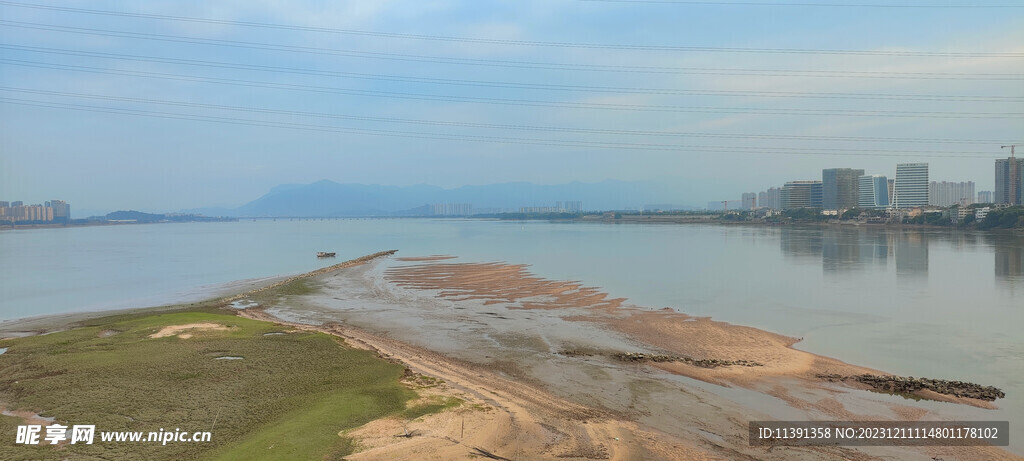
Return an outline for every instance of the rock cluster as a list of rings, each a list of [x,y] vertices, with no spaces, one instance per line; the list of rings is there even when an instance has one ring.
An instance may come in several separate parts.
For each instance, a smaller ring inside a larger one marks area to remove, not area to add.
[[[759,362],[744,360],[697,359],[684,356],[671,356],[654,354],[634,353],[627,352],[611,354],[613,358],[623,361],[634,362],[683,362],[692,365],[704,368],[714,368],[726,366],[745,366],[749,367],[762,366]]]
[[[730,360],[708,359],[695,359],[688,357],[681,357],[680,360],[698,367],[709,368],[715,368],[723,366],[743,366],[748,367],[763,366],[762,364],[754,361],[744,360]]]
[[[865,374],[850,376],[844,376],[837,374],[819,374],[817,377],[831,382],[853,380],[867,385],[878,391],[894,393],[910,393],[924,389],[951,396],[972,398],[981,400],[990,401],[1005,397],[1005,393],[999,389],[991,386],[984,386],[968,382],[935,379]]]
[[[587,357],[593,355],[590,353],[582,350],[576,349],[566,349],[568,350],[563,350],[558,353],[568,357]]]
[[[618,353],[612,354],[613,358],[623,361],[634,362],[673,362],[678,360],[678,358],[665,355],[648,354],[640,353],[625,352],[623,353]]]

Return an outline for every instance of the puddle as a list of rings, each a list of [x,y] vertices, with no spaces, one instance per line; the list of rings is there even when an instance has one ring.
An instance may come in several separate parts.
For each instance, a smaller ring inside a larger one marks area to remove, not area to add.
[[[9,348],[0,348],[0,355],[4,354],[8,349]]]
[[[242,300],[234,301],[230,303],[230,306],[236,309],[245,309],[258,306],[260,304],[250,300],[244,299]]]
[[[237,356],[222,356],[220,357],[216,357],[215,360],[243,360],[244,358],[245,357]]]
[[[269,333],[264,333],[263,336],[286,335],[285,334],[287,333],[281,332],[267,332]]]

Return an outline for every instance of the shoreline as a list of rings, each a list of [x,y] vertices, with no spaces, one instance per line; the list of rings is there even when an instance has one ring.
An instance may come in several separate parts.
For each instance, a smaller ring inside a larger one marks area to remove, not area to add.
[[[470,264],[446,262],[452,258],[435,255],[426,257],[395,258],[416,273],[392,272],[391,283],[409,284],[409,289],[437,291],[437,297],[525,312],[573,310],[566,320],[599,326],[617,334],[625,334],[655,349],[703,359],[742,360],[756,359],[763,366],[746,369],[737,367],[705,368],[685,363],[637,363],[638,372],[641,366],[718,385],[732,385],[777,398],[791,406],[851,419],[859,416],[832,398],[815,403],[808,400],[805,392],[835,393],[836,384],[814,382],[809,375],[839,370],[873,372],[877,371],[791,348],[798,340],[762,330],[679,314],[624,307],[621,300],[574,282],[560,282],[531,277],[523,267],[498,263]],[[337,279],[346,271],[395,253],[396,249],[368,255],[303,274],[266,280],[260,287],[218,297],[198,303],[78,314],[74,319],[59,315],[19,320],[42,328],[36,335],[56,331],[53,324],[45,328],[47,321],[57,320],[59,329],[68,329],[92,318],[190,309],[197,304],[230,311],[242,317],[320,331],[342,338],[351,346],[372,348],[385,358],[396,360],[416,372],[444,380],[455,390],[500,409],[499,417],[480,422],[499,426],[499,435],[505,439],[502,453],[523,449],[524,440],[509,436],[509,421],[533,428],[524,433],[536,438],[550,433],[545,425],[556,427],[560,433],[571,433],[572,445],[616,460],[650,447],[649,456],[670,459],[683,447],[676,442],[685,441],[685,453],[693,457],[729,458],[702,437],[677,433],[666,434],[633,415],[590,406],[550,393],[553,389],[515,372],[495,374],[496,369],[481,363],[459,359],[385,332],[368,330],[357,323],[325,322],[319,325],[300,324],[268,313],[266,309],[288,301],[260,302],[259,307],[242,309],[228,307],[232,302],[262,295],[293,283]],[[352,459],[371,459],[399,456],[412,448],[403,443],[422,448],[423,440],[390,440],[377,438],[372,452],[358,453]],[[587,444],[595,438],[631,441],[624,446]],[[923,416],[908,406],[892,406],[894,414]],[[815,457],[837,456],[823,447],[805,450]],[[985,454],[1010,459],[1012,455],[997,447]],[[708,423],[712,434],[726,434],[731,430]],[[795,391],[779,384],[794,379],[802,385]],[[581,420],[601,421],[578,433]],[[749,337],[753,342],[740,351],[735,341]],[[572,359],[587,362],[600,361],[585,354]],[[740,453],[749,456],[748,449],[731,444]],[[286,296],[292,300],[305,298],[305,293]],[[0,338],[9,325],[0,322]],[[432,450],[443,450],[446,445],[434,443]],[[780,459],[788,457],[778,448]],[[955,398],[956,403],[973,403]],[[984,402],[972,402],[986,409]],[[367,441],[374,435],[364,434]],[[641,331],[630,331],[642,325]]]
[[[730,226],[773,227],[840,227],[881,229],[944,230],[955,232],[967,232],[998,235],[1005,234],[1024,236],[1024,228],[998,228],[988,229],[966,228],[955,226],[940,226],[927,224],[891,223],[873,223],[853,221],[840,221],[834,222],[820,221],[771,222],[760,220],[736,221],[718,219],[720,215],[623,215],[618,219],[597,215],[563,218],[536,217],[506,218],[491,216],[476,217],[472,216],[456,217],[432,216],[403,216],[329,217],[224,218],[213,221],[124,222],[93,222],[77,224],[36,224],[20,226],[0,225],[0,231],[116,226],[148,224],[177,224],[239,222],[249,220],[282,220],[297,221],[401,219],[450,220],[484,220],[502,222],[528,222],[533,221],[557,223],[643,224],[674,224],[683,225],[706,224]]]
[[[295,281],[312,277],[354,265],[361,264],[382,256],[393,255],[398,250],[388,250],[364,256],[308,272],[294,275],[283,275],[233,281],[224,284],[212,286],[207,290],[215,296],[190,302],[167,304],[143,307],[134,307],[41,315],[4,320],[0,320],[0,340],[55,332],[73,328],[78,324],[89,320],[116,315],[126,315],[162,312],[171,312],[206,304],[227,304]]]

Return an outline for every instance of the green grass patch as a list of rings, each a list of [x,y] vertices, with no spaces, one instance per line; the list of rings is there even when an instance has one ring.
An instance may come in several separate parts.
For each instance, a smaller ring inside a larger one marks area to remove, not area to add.
[[[298,279],[281,286],[273,290],[275,294],[286,295],[306,295],[314,293],[317,290],[305,279]]]
[[[422,408],[406,409],[406,402],[416,394],[400,384],[404,367],[380,359],[372,352],[345,347],[336,338],[320,333],[301,332],[264,336],[282,329],[278,325],[205,310],[122,315],[92,320],[78,328],[53,334],[0,341],[9,350],[0,357],[0,401],[11,409],[31,411],[57,419],[60,424],[95,424],[98,431],[155,431],[164,430],[212,431],[211,443],[103,443],[67,445],[61,448],[14,445],[16,418],[0,417],[0,459],[130,458],[135,459],[318,459],[343,457],[353,446],[337,433],[380,417],[408,412],[413,417],[450,407],[450,402],[434,402]],[[191,331],[193,338],[166,337],[155,339],[148,337],[167,325],[214,323],[231,327],[222,331]],[[244,360],[215,360],[221,356],[238,356]],[[117,331],[105,337],[103,331]]]
[[[435,396],[430,402],[411,407],[401,412],[400,416],[406,420],[412,420],[426,415],[440,412],[452,408],[460,406],[463,402],[462,400],[454,397]]]

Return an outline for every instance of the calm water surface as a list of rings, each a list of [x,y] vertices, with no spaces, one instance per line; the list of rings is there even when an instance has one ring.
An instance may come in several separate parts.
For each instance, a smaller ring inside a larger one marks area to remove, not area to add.
[[[154,305],[204,296],[203,289],[236,280],[299,273],[381,250],[398,248],[400,255],[451,254],[463,261],[503,261],[530,264],[532,272],[548,278],[578,280],[644,307],[672,309],[804,338],[799,348],[899,374],[969,380],[1002,388],[1008,392],[1001,414],[1024,414],[1024,236],[847,227],[773,227],[559,223],[465,220],[384,219],[380,220],[268,221],[143,225],[0,231],[0,320],[86,310]],[[335,260],[317,260],[316,251],[337,251]]]

